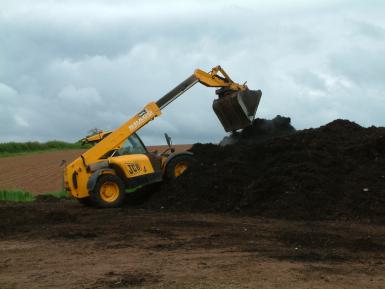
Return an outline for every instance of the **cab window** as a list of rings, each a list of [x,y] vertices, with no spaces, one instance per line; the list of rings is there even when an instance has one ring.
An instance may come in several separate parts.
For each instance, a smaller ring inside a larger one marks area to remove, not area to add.
[[[146,154],[147,152],[146,148],[144,146],[139,138],[136,134],[134,134],[128,138],[120,149],[118,150],[117,151],[115,155],[117,156],[119,155],[138,154]]]

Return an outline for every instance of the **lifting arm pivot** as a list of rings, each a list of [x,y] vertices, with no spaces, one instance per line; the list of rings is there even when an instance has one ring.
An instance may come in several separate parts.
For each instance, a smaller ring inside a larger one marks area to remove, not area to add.
[[[243,91],[247,89],[247,85],[241,85],[237,83],[233,82],[226,72],[220,66],[216,66],[208,73],[200,69],[196,69],[194,73],[184,81],[177,86],[157,101],[156,103],[161,110],[193,86],[198,82],[208,87],[216,87],[227,88],[233,91]],[[217,73],[219,72],[223,75],[221,76]]]

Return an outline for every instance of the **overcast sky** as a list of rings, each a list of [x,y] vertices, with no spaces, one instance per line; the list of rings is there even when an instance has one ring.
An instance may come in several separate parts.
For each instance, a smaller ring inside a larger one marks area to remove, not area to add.
[[[141,109],[146,103],[156,100],[199,68],[207,70],[219,64],[226,69],[233,79],[241,83],[247,81],[250,89],[260,89],[264,93],[256,116],[269,119],[278,114],[291,117],[293,125],[298,128],[316,127],[338,118],[347,118],[365,126],[385,126],[385,1],[326,1],[286,1],[212,1],[106,1],[46,1],[0,0],[0,142],[34,140],[43,141],[55,139],[70,141],[78,140],[94,127],[109,130],[118,127]],[[175,143],[216,142],[226,134],[211,108],[214,90],[198,84],[164,110],[163,115],[139,132],[148,145],[163,143],[163,132],[170,133]]]

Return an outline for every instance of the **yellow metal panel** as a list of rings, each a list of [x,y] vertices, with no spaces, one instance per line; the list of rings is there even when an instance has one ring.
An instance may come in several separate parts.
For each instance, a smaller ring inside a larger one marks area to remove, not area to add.
[[[65,176],[65,181],[66,181],[72,195],[73,196],[77,198],[81,198],[89,196],[88,189],[87,191],[87,186],[88,178],[90,177],[90,173],[86,171],[81,158],[77,158],[77,159],[67,166],[65,172],[66,178]],[[77,187],[75,188],[73,181],[76,177],[77,183]],[[75,178],[74,176],[75,173]]]
[[[198,69],[195,70],[194,74],[201,84],[202,84],[209,87],[227,87],[235,91],[242,91],[246,89],[246,86],[244,85],[239,84],[232,81],[224,70],[219,66],[215,67],[208,73],[202,70]],[[220,71],[223,76],[224,77],[219,76],[218,73]]]
[[[149,159],[146,155],[140,154],[130,154],[132,155],[127,155],[109,158],[108,160],[111,165],[116,165],[123,169],[126,177],[129,178],[135,177],[147,174],[154,173],[154,169]]]

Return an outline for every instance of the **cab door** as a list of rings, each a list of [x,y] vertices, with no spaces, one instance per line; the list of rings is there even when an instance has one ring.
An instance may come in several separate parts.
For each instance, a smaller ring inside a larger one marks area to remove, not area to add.
[[[157,182],[162,180],[162,172],[160,166],[160,160],[155,158],[152,154],[149,153],[140,139],[137,134],[133,134],[128,138],[120,149],[116,150],[114,154],[108,159],[110,166],[114,168],[117,173],[118,171],[120,176],[124,181],[127,187],[135,187],[145,185],[149,183]]]

